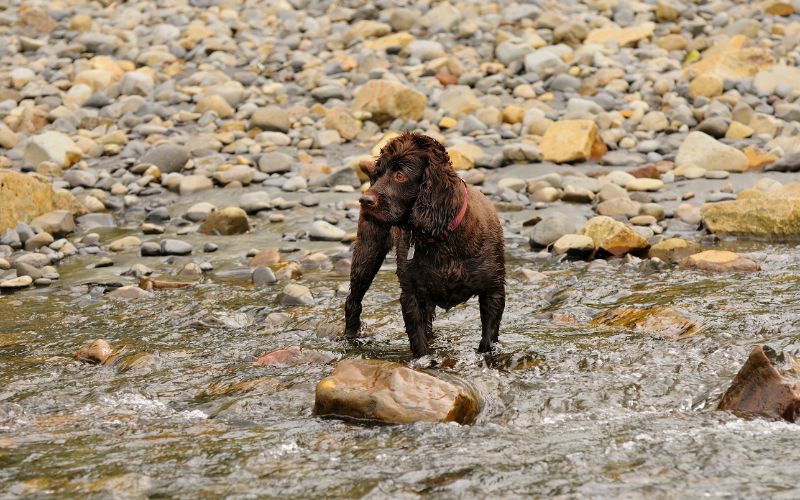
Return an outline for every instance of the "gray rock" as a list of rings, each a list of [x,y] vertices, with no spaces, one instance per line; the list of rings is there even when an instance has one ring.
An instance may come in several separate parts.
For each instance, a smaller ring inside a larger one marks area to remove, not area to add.
[[[257,109],[251,116],[250,121],[250,127],[259,129],[263,131],[276,131],[285,133],[289,131],[291,126],[287,112],[279,107],[272,106]]]
[[[263,266],[259,266],[254,269],[252,275],[252,281],[255,286],[260,287],[277,282],[277,279],[274,273],[270,268]]]
[[[213,204],[206,202],[201,202],[194,205],[187,210],[185,217],[191,221],[196,222],[201,222],[205,220],[216,208]]]
[[[333,241],[340,241],[348,234],[343,230],[323,220],[318,220],[313,222],[309,232],[309,236],[312,240]]]
[[[554,213],[546,216],[538,223],[534,227],[530,237],[531,246],[538,247],[545,247],[551,244],[564,235],[576,233],[586,220],[582,217],[569,216],[562,213]]]
[[[192,246],[188,243],[180,240],[170,239],[166,239],[161,241],[160,249],[162,254],[167,255],[187,255],[191,254],[192,250]]]
[[[140,252],[142,256],[161,256],[161,246],[159,243],[150,241],[150,242],[143,242],[140,248]]]
[[[14,269],[16,270],[17,276],[28,276],[35,280],[43,277],[44,273],[39,269],[31,265],[24,262],[15,262]]]
[[[68,182],[71,187],[85,187],[89,188],[94,187],[97,182],[97,176],[93,171],[74,168],[65,171],[63,176],[64,180]]]
[[[763,171],[792,172],[796,172],[800,171],[800,152],[795,153],[784,156],[775,162],[765,167]]]
[[[55,236],[64,236],[75,230],[75,222],[72,213],[66,210],[56,210],[42,215],[32,220],[30,224],[31,226],[40,230],[45,231]]]
[[[162,173],[166,173],[177,172],[184,168],[190,157],[188,149],[182,146],[171,144],[163,144],[150,149],[141,159],[140,162],[158,166]]]
[[[283,153],[277,152],[265,153],[259,158],[258,163],[259,170],[266,173],[285,173],[290,171],[293,163],[292,157]]]
[[[254,192],[246,193],[239,197],[238,204],[239,207],[249,214],[256,213],[263,210],[267,210],[271,208],[271,199],[269,195],[266,191],[258,191]]]
[[[29,276],[21,276],[17,277],[0,281],[0,289],[9,290],[13,290],[18,289],[25,288],[29,286],[33,283],[33,279]]]
[[[112,215],[107,213],[93,213],[91,214],[87,214],[82,216],[77,219],[78,226],[81,231],[87,231],[98,228],[109,228],[118,227]]]
[[[279,300],[282,305],[293,306],[310,306],[314,304],[314,299],[309,289],[302,285],[292,283],[287,285],[279,296]]]

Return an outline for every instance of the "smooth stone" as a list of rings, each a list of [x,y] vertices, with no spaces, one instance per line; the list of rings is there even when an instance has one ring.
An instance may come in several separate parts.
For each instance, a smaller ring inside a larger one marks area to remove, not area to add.
[[[347,234],[345,231],[323,220],[318,220],[313,222],[309,231],[309,236],[312,240],[333,241],[341,241]]]
[[[716,250],[709,250],[689,256],[681,262],[681,266],[685,268],[694,268],[702,270],[717,272],[725,272],[729,271],[738,272],[752,272],[760,270],[760,266],[753,261],[733,252]]]
[[[266,191],[259,191],[255,192],[246,193],[239,197],[238,202],[239,207],[249,214],[256,213],[263,210],[267,210],[271,208],[271,198]]]
[[[160,253],[164,255],[189,255],[192,251],[192,244],[180,240],[170,239],[166,239],[161,241],[160,248]],[[141,249],[144,253],[144,244]]]
[[[195,222],[201,222],[207,219],[210,214],[216,210],[216,206],[210,203],[206,202],[200,202],[190,207],[187,211],[185,217],[189,220]]]
[[[530,240],[532,246],[544,247],[548,246],[564,235],[569,234],[576,233],[578,229],[584,222],[583,217],[578,218],[560,213],[553,213],[542,218],[542,220],[535,225],[531,233]]]
[[[250,226],[246,211],[238,207],[227,207],[212,213],[203,223],[199,229],[200,232],[207,235],[215,235],[213,234],[226,235],[242,234],[250,231]]]
[[[30,225],[33,227],[49,233],[55,236],[64,236],[74,231],[76,227],[72,213],[67,210],[55,210],[37,217],[31,221]]]
[[[178,172],[182,170],[190,159],[189,150],[183,146],[171,144],[163,144],[154,147],[147,151],[140,160],[140,163],[151,164],[156,165],[162,173],[167,173]]]
[[[307,287],[294,283],[286,285],[286,286],[279,296],[279,301],[282,305],[289,306],[310,306],[314,305],[314,299],[310,291]]]
[[[274,273],[269,267],[259,266],[254,269],[251,277],[252,281],[255,286],[260,287],[277,282],[277,279]]]
[[[258,163],[259,170],[266,173],[285,173],[291,170],[293,163],[292,157],[283,153],[277,152],[273,152],[269,153],[265,153],[259,158]]]
[[[111,298],[127,300],[141,300],[151,298],[153,294],[137,286],[133,286],[129,285],[118,288],[108,293],[107,296]]]
[[[15,278],[0,281],[0,289],[11,290],[19,289],[29,287],[33,283],[33,279],[29,276],[20,276]]]
[[[562,236],[553,243],[553,250],[557,255],[565,254],[571,257],[584,258],[592,254],[594,250],[594,241],[589,237],[584,235],[570,234]]]
[[[472,388],[454,377],[442,374],[437,377],[429,373],[411,369],[399,363],[365,359],[341,361],[330,376],[320,381],[317,386],[313,413],[318,416],[329,416],[366,421],[376,421],[394,424],[407,424],[415,422],[457,422],[461,424],[470,424],[480,411],[481,401]]]

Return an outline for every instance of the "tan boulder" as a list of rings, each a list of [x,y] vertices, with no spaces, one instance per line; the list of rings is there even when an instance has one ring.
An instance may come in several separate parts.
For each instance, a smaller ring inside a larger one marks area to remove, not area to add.
[[[471,423],[477,415],[481,403],[476,393],[465,383],[442,374],[438,376],[412,369],[398,363],[376,360],[355,359],[340,362],[332,374],[317,384],[314,414],[320,416],[330,416],[398,424],[418,422],[457,422],[463,424]]]
[[[595,246],[595,252],[602,251],[617,257],[621,256],[627,253],[644,253],[649,247],[649,242],[630,227],[607,216],[597,216],[589,220],[578,233],[584,235],[591,237]]]
[[[473,168],[477,159],[483,156],[484,153],[480,147],[473,144],[466,143],[462,143],[446,148],[452,165],[455,170],[468,170]]]
[[[12,228],[19,222],[27,223],[39,216],[55,210],[66,210],[75,215],[82,215],[88,212],[69,192],[61,189],[55,191],[50,183],[44,182],[33,176],[21,174],[13,171],[0,171],[0,224],[0,231],[8,228]]]
[[[667,307],[654,307],[641,309],[630,307],[618,307],[597,315],[591,322],[594,325],[601,325],[628,329],[637,332],[641,332],[661,338],[674,339],[681,339],[700,332],[699,325],[674,309]]]
[[[754,272],[760,270],[760,266],[753,261],[733,252],[716,250],[708,250],[688,257],[681,262],[681,267],[688,268],[694,268],[702,270],[717,272],[736,271]]]
[[[705,227],[711,232],[720,235],[746,236],[775,241],[800,240],[800,198],[794,197],[782,197],[769,195],[758,198],[747,198],[702,205],[701,214]]]
[[[724,84],[722,78],[710,73],[703,73],[694,78],[689,87],[690,94],[693,98],[702,97],[712,98],[721,95],[724,89]]]
[[[427,104],[427,97],[421,92],[394,81],[383,79],[371,80],[362,86],[355,94],[352,105],[354,110],[371,113],[373,120],[380,124],[384,124],[396,118],[416,120],[422,116]]]
[[[598,137],[598,128],[593,120],[561,120],[550,125],[544,135],[539,145],[545,161],[560,163],[579,161],[585,161],[591,158],[594,145]]]
[[[409,33],[404,31],[380,37],[374,40],[368,40],[364,42],[364,46],[375,51],[382,51],[391,48],[397,47],[404,48],[414,41],[415,37]]]

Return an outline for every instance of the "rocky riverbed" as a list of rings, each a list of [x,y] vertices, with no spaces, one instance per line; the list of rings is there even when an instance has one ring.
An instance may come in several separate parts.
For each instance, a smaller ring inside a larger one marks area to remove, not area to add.
[[[713,495],[769,495],[794,491],[794,424],[716,411],[719,401],[756,343],[791,352],[799,348],[800,206],[800,4],[793,2],[706,2],[598,0],[583,2],[343,2],[298,0],[10,1],[0,7],[0,466],[0,490],[13,496],[87,494],[209,496],[540,496],[675,496],[692,489]],[[356,346],[342,341],[343,313],[360,193],[367,180],[359,166],[404,129],[422,131],[444,143],[459,174],[494,201],[506,235],[509,298],[496,360],[488,365],[474,351],[480,329],[476,302],[438,314],[435,357],[412,361],[402,323],[391,254],[366,299],[364,338]],[[388,427],[322,418],[333,407],[339,415],[398,423]],[[358,390],[342,391],[344,378]]]

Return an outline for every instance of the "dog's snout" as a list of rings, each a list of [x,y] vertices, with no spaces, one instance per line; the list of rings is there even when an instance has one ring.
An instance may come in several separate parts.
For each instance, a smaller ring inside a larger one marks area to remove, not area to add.
[[[374,207],[377,203],[377,198],[373,193],[366,192],[360,197],[359,201],[362,206],[367,207]]]

